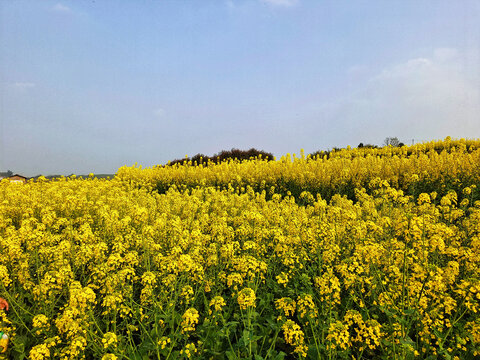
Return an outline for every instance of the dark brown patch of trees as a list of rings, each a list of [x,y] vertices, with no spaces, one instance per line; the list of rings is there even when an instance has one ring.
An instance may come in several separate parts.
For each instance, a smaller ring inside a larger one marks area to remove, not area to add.
[[[217,164],[223,161],[231,159],[236,159],[242,161],[260,157],[265,160],[270,161],[274,159],[273,153],[269,153],[262,150],[258,150],[254,148],[247,150],[242,150],[233,148],[230,150],[224,150],[210,157],[199,153],[195,155],[191,158],[187,157],[183,159],[177,159],[169,162],[165,165],[170,166],[177,164],[183,165],[190,162],[195,163],[198,165],[201,164],[207,165],[208,163],[212,163]]]

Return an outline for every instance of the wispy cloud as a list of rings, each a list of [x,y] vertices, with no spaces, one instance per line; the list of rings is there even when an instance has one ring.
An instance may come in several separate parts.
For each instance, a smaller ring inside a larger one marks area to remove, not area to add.
[[[51,10],[55,12],[62,13],[70,13],[73,11],[69,7],[60,3],[58,3],[52,7]]]
[[[24,92],[35,87],[35,83],[31,82],[15,82],[10,84],[10,87],[17,91],[22,92]]]
[[[153,111],[153,115],[159,118],[163,118],[165,116],[166,112],[165,110],[161,108],[158,108]]]
[[[351,76],[355,76],[359,75],[364,74],[368,71],[368,67],[365,65],[361,64],[357,64],[351,66],[346,70],[347,74]]]
[[[290,7],[297,4],[298,2],[298,0],[260,0],[264,3],[274,6]]]
[[[396,136],[404,142],[409,142],[413,139],[439,139],[447,136],[462,137],[477,136],[480,132],[480,124],[477,117],[480,112],[480,74],[475,66],[478,57],[472,57],[465,52],[460,52],[455,49],[435,49],[430,56],[414,58],[385,67],[369,78],[353,93],[343,99],[331,104],[323,110],[319,110],[325,118],[336,124],[332,132],[342,131],[345,135],[345,139],[351,139],[352,145],[357,141],[379,143],[387,136]]]

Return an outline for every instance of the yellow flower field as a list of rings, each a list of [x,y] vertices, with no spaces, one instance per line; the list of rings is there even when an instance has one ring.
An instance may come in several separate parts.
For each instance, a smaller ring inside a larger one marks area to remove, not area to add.
[[[447,140],[402,148],[340,150],[323,157],[284,158],[269,162],[260,159],[196,165],[192,164],[150,168],[123,167],[112,180],[62,178],[52,181],[41,179],[23,184],[0,181],[0,296],[8,302],[9,309],[0,310],[0,331],[10,336],[7,349],[0,356],[6,359],[277,359],[305,358],[314,359],[479,359],[480,353],[480,140]]]

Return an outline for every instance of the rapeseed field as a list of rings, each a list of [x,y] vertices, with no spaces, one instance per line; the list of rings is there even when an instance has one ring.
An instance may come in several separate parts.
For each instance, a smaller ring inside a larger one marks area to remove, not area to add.
[[[206,164],[189,164],[148,168],[122,167],[112,180],[70,177],[19,184],[0,181],[0,296],[9,305],[0,307],[0,331],[9,337],[0,344],[0,355],[5,359],[253,359],[477,359],[480,353],[480,140],[446,140],[398,148],[346,149],[319,156],[287,156],[274,161],[257,159]]]

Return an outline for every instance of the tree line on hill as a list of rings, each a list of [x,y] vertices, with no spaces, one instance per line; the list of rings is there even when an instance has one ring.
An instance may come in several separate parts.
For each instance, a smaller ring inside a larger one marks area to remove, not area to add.
[[[262,150],[258,150],[254,148],[247,150],[241,150],[234,148],[230,150],[224,150],[210,157],[202,154],[197,154],[191,158],[187,157],[183,159],[178,159],[171,161],[166,164],[168,166],[172,166],[176,164],[185,164],[190,162],[198,164],[198,165],[203,164],[213,163],[217,164],[221,162],[229,159],[248,160],[252,158],[256,158],[260,157],[266,161],[270,161],[274,159],[273,153],[269,153]]]
[[[210,157],[199,153],[190,158],[189,156],[182,159],[177,159],[168,162],[165,166],[172,166],[177,164],[181,165],[189,163],[200,165],[201,164],[206,165],[209,163],[217,164],[223,161],[231,159],[243,160],[247,160],[260,157],[265,160],[268,161],[274,160],[274,154],[253,148],[246,150],[242,150],[233,148],[230,150],[224,150]],[[384,146],[402,147],[405,143],[400,142],[397,137],[387,137],[384,141]],[[317,151],[309,155],[313,158],[318,155],[322,157],[325,156],[329,157],[331,151],[327,150],[328,151]],[[360,143],[357,148],[380,148],[377,145]],[[338,151],[342,149],[334,147],[332,151]]]

